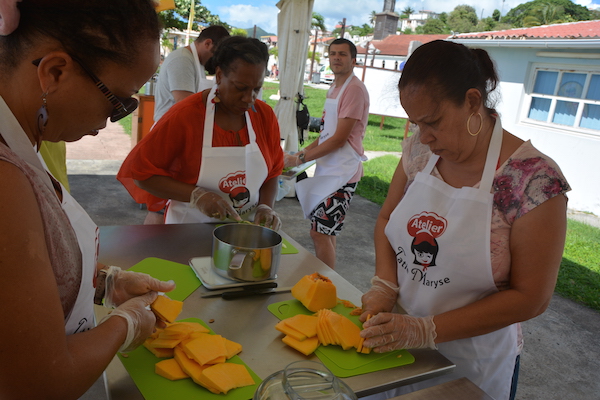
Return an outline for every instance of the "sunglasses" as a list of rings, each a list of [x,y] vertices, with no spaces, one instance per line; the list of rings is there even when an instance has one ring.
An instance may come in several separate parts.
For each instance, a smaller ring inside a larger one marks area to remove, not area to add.
[[[97,87],[114,107],[111,113],[110,118],[111,122],[115,122],[125,117],[137,109],[139,103],[138,100],[132,97],[125,98],[114,95],[98,77],[79,59],[71,54],[71,58],[78,63],[81,67],[94,82]],[[32,61],[32,65],[39,66],[42,58]]]

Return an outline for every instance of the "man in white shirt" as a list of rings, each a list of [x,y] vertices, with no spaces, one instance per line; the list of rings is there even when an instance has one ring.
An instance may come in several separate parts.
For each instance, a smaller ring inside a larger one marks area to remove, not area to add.
[[[155,94],[154,122],[158,121],[170,108],[174,104],[195,93],[199,92],[212,86],[212,81],[206,78],[206,67],[213,54],[215,46],[223,38],[229,36],[228,32],[223,26],[215,25],[204,29],[192,44],[178,49],[170,53],[161,66],[156,85]]]

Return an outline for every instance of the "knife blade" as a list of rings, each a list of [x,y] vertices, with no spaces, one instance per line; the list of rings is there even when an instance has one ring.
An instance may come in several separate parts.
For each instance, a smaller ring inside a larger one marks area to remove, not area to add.
[[[277,282],[266,282],[266,283],[246,285],[247,286],[241,286],[219,290],[212,290],[208,292],[200,294],[200,298],[216,297],[220,296],[225,293],[232,292],[246,292],[246,291],[250,292],[260,290],[275,288],[278,286]]]
[[[293,287],[280,287],[282,288],[277,288],[262,290],[254,291],[256,290],[246,291],[238,291],[222,293],[221,297],[226,300],[228,300],[245,297],[257,295],[262,295],[280,293],[290,292]]]

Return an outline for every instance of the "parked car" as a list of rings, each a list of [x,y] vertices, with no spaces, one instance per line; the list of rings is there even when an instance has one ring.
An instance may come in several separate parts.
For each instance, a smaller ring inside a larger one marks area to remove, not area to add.
[[[328,65],[326,66],[322,66],[319,71],[320,75],[320,82],[323,83],[331,84],[332,83],[334,79],[334,75],[330,67]]]

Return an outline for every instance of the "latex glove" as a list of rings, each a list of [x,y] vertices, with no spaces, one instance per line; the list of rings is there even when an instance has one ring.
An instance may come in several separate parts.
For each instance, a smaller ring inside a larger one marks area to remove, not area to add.
[[[105,290],[104,305],[107,307],[117,307],[129,299],[142,295],[151,291],[162,292],[169,292],[176,288],[173,281],[164,282],[154,278],[147,274],[143,273],[121,270],[119,267],[111,266],[106,269],[107,273],[105,283]]]
[[[391,312],[396,304],[399,293],[399,287],[392,282],[382,279],[375,275],[371,280],[371,288],[362,297],[362,309],[363,311],[359,318],[361,322],[365,322],[368,315],[374,316],[382,312]]]
[[[149,305],[153,303],[157,296],[157,292],[153,291],[128,300],[115,309],[101,320],[100,324],[109,318],[116,317],[120,317],[126,320],[127,324],[127,333],[126,338],[119,350],[121,352],[128,352],[133,350],[143,343],[154,331],[156,322],[156,316],[150,309]]]
[[[436,333],[436,327],[432,316],[424,317],[415,317],[401,314],[385,313],[381,313],[364,322],[360,335],[365,338],[364,346],[374,349],[373,351],[381,353],[399,349],[414,349],[423,348],[438,349],[435,343]]]
[[[284,168],[289,168],[297,166],[301,164],[301,163],[297,155],[289,154],[285,153],[284,156]]]
[[[18,27],[20,18],[20,13],[17,7],[17,3],[21,0],[0,0],[0,36],[8,35],[14,31]]]
[[[271,208],[265,204],[259,204],[256,209],[254,220],[255,224],[264,226],[272,229],[276,231],[280,229],[281,225],[281,221],[277,213]]]
[[[212,218],[223,220],[229,217],[239,222],[241,218],[229,202],[219,195],[200,187],[196,187],[193,191],[190,198],[189,206],[198,209],[204,214]]]

